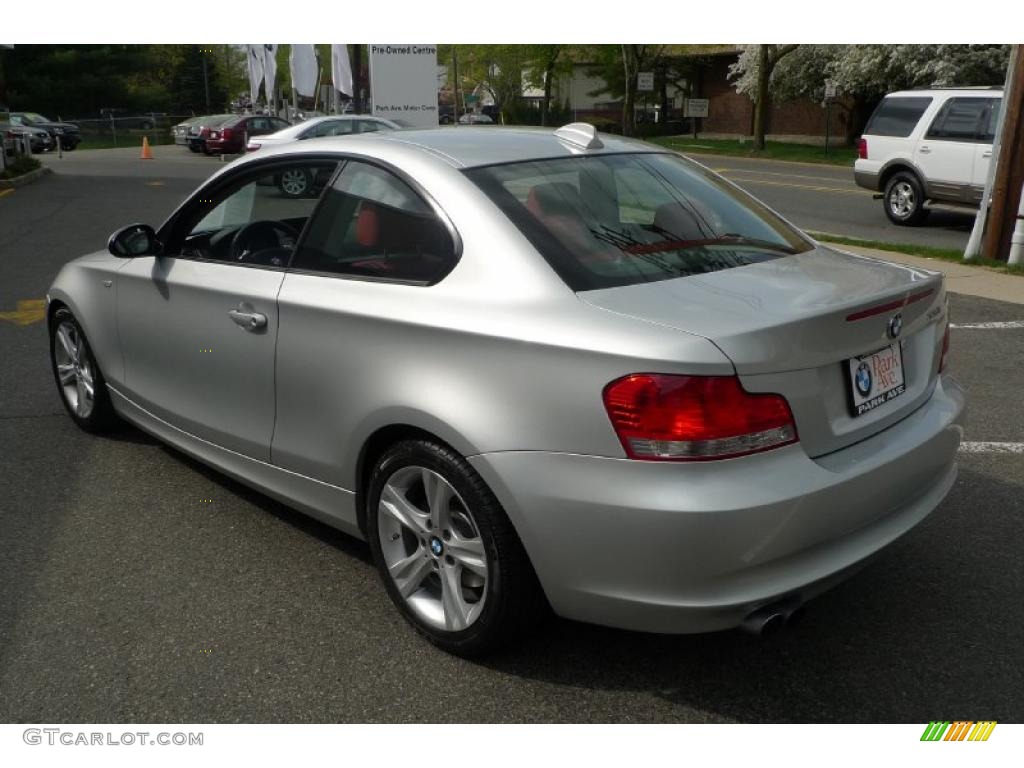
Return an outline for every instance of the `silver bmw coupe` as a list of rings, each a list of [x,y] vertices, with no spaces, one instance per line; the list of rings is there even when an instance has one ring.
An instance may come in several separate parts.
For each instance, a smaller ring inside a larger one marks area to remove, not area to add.
[[[438,646],[463,656],[486,652],[532,628],[549,608],[567,618],[638,630],[671,633],[773,628],[929,515],[954,483],[964,416],[964,393],[946,370],[949,342],[947,301],[941,275],[824,248],[745,192],[696,163],[649,144],[599,135],[586,124],[556,130],[459,128],[316,139],[265,149],[224,167],[156,229],[137,223],[112,235],[107,249],[65,265],[47,294],[50,345],[55,382],[71,419],[90,432],[107,429],[123,419],[243,482],[368,542],[388,594],[408,622]],[[282,181],[302,176],[305,194],[286,194]]]

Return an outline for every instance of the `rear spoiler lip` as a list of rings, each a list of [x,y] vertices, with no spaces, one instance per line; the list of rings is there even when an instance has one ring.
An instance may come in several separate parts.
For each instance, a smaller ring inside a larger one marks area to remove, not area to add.
[[[846,322],[853,322],[870,317],[876,316],[890,311],[899,310],[909,305],[922,300],[934,294],[936,289],[934,288],[928,288],[910,294],[903,298],[857,311],[846,316]]]

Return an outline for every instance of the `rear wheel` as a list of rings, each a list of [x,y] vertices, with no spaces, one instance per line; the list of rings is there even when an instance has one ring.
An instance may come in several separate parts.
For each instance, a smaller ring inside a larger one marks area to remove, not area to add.
[[[109,398],[104,379],[78,322],[67,308],[61,308],[55,314],[50,326],[50,343],[52,370],[63,403],[70,416],[82,428],[91,432],[106,432],[118,422]]]
[[[885,211],[889,219],[897,225],[912,226],[922,223],[927,216],[928,212],[924,207],[924,196],[923,187],[915,174],[908,172],[898,172],[891,177],[885,186],[884,201]]]
[[[521,543],[496,498],[468,462],[445,445],[423,440],[409,440],[398,443],[386,452],[374,468],[367,493],[367,536],[388,594],[405,619],[434,644],[451,653],[466,656],[482,655],[515,639],[535,623],[543,605],[540,589]]]

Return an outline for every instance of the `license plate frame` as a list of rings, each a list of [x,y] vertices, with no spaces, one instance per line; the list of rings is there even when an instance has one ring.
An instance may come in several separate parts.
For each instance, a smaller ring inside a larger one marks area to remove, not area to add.
[[[906,392],[906,372],[903,364],[902,343],[898,341],[868,353],[845,360],[844,371],[846,377],[849,408],[852,417],[856,418],[866,414],[902,395]]]

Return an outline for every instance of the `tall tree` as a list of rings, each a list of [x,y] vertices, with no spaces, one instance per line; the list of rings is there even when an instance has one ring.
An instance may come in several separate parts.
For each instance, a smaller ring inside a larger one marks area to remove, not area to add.
[[[730,74],[748,79],[747,92],[754,99],[754,120],[753,131],[755,149],[764,150],[768,113],[771,97],[771,85],[773,72],[782,60],[797,50],[799,46],[795,44],[780,45],[770,44],[745,46],[737,62],[730,69]],[[752,79],[753,85],[751,90],[749,83]]]

